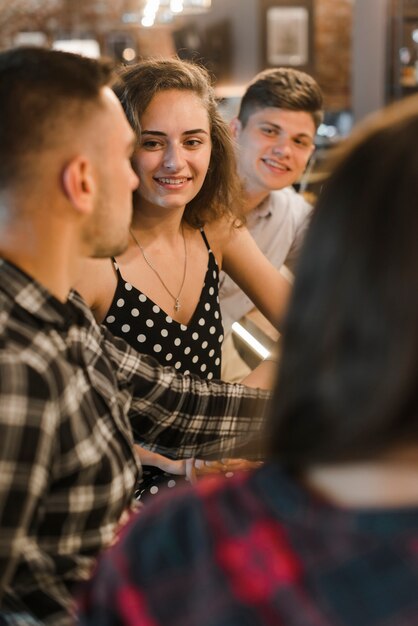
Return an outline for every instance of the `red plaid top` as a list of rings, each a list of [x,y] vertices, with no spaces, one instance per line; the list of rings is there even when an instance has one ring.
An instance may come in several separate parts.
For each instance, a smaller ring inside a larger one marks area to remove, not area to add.
[[[320,501],[287,477],[274,464],[267,464],[258,471],[226,481],[218,478],[202,481],[196,488],[163,497],[140,514],[127,529],[122,539],[103,559],[83,598],[81,624],[87,626],[308,626],[418,626],[418,508],[368,510],[341,509]]]

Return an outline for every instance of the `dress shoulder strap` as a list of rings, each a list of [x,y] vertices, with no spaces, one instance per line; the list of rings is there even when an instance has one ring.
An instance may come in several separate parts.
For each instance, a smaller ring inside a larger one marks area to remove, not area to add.
[[[120,271],[119,266],[115,258],[113,257],[111,257],[112,264],[115,272],[118,278],[123,280],[123,278]]]
[[[206,236],[203,228],[200,228],[200,232],[207,248],[209,252],[210,250],[211,252],[211,248]]]

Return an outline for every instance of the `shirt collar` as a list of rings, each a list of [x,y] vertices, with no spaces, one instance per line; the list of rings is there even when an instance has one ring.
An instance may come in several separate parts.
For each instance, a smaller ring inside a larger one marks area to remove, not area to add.
[[[263,218],[267,218],[271,216],[272,212],[270,202],[268,201],[270,196],[267,196],[264,200],[257,205],[247,216],[247,222],[251,223]]]
[[[63,303],[53,296],[49,291],[33,278],[12,263],[0,258],[0,290],[7,294],[14,302],[33,316],[37,318],[44,323],[67,327],[73,318],[72,306],[68,303]]]

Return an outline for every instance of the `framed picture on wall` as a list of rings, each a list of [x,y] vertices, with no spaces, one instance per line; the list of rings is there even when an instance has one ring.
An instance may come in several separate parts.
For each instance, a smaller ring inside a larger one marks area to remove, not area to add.
[[[309,58],[309,52],[308,48],[309,36],[309,15],[307,7],[279,7],[275,6],[268,9],[266,13],[266,54],[268,64],[276,66],[282,65],[291,66],[298,66],[307,65]]]
[[[289,66],[308,71],[313,71],[314,60],[313,55],[313,11],[312,0],[260,0],[262,27],[261,39],[262,43],[262,63],[265,67],[280,66]]]

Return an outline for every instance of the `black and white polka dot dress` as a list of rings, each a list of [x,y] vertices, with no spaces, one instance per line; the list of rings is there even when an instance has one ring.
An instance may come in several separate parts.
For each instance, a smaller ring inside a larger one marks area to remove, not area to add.
[[[193,373],[207,379],[220,378],[221,349],[223,338],[223,332],[218,293],[219,270],[216,260],[203,232],[201,231],[209,253],[208,266],[199,301],[191,320],[187,326],[177,322],[144,294],[132,285],[124,280],[116,262],[114,266],[117,274],[117,287],[104,323],[114,335],[122,337],[132,346],[140,352],[151,355],[163,365],[170,365],[184,374]]]
[[[221,371],[221,350],[223,338],[223,330],[219,302],[219,269],[203,230],[200,230],[208,251],[208,266],[198,304],[188,326],[178,323],[138,289],[124,280],[116,261],[114,264],[117,275],[117,286],[112,302],[103,322],[114,335],[122,337],[132,346],[140,352],[151,355],[163,365],[168,365],[185,374],[193,373],[208,379],[219,379]],[[165,482],[170,488],[180,481],[180,477],[172,477],[156,468],[144,467],[139,496],[143,499],[149,493],[153,494],[159,491],[158,485]]]

